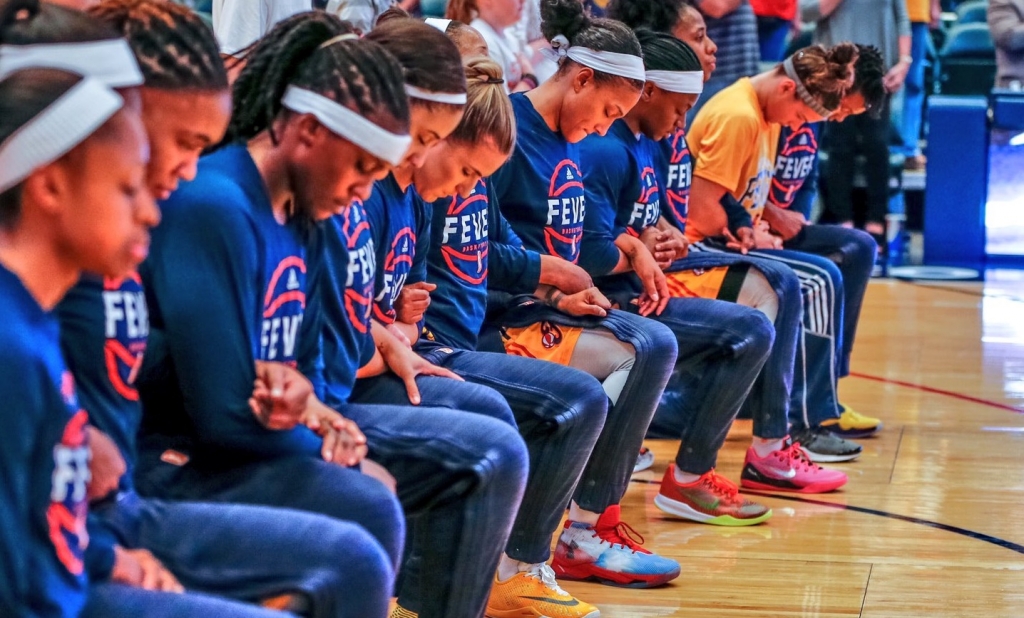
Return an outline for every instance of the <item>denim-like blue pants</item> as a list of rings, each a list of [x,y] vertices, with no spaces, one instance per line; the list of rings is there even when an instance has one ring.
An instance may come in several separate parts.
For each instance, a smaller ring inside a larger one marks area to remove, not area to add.
[[[199,616],[222,618],[281,618],[291,615],[239,602],[190,591],[183,594],[153,591],[112,583],[90,584],[87,600],[79,618],[137,618],[143,616],[147,618],[192,618]]]

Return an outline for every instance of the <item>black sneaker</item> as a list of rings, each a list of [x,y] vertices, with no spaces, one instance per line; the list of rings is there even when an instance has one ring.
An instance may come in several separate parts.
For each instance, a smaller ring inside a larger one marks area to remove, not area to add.
[[[798,442],[814,463],[830,463],[850,461],[858,457],[862,451],[862,446],[852,441],[839,437],[827,429],[819,427],[805,429],[792,435],[793,441]]]

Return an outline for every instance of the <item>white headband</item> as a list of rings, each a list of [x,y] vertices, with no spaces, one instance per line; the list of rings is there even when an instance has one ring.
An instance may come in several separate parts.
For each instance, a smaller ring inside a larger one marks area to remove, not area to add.
[[[122,98],[95,78],[85,78],[17,130],[0,144],[0,192],[6,191],[26,179],[33,171],[60,158],[91,135],[123,106]]]
[[[654,70],[646,72],[646,81],[654,84],[663,90],[669,92],[687,94],[701,94],[703,90],[704,76],[702,71],[678,71]]]
[[[613,52],[601,51],[579,46],[570,46],[568,39],[563,35],[557,35],[550,41],[552,49],[558,58],[567,57],[587,67],[609,74],[645,82],[645,71],[642,57]]]
[[[332,132],[360,147],[377,157],[395,165],[401,162],[412,141],[411,136],[392,133],[371,122],[362,116],[330,99],[311,91],[289,85],[282,99],[283,106],[297,113],[310,113]]]
[[[446,33],[448,28],[453,20],[448,19],[430,18],[425,19],[425,23],[439,30],[443,33]]]
[[[119,88],[143,85],[144,79],[135,57],[127,41],[123,39],[112,39],[101,41],[74,43],[62,43],[27,45],[0,45],[0,80],[16,71],[31,68],[48,68],[57,69],[97,79],[110,88]]]
[[[428,101],[458,105],[464,105],[468,102],[466,93],[445,93],[430,91],[406,84],[404,88],[408,97]]]

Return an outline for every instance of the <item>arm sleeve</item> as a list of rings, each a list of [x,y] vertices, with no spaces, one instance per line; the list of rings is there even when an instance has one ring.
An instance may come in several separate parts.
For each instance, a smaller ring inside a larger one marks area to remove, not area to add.
[[[797,192],[789,209],[793,211],[802,213],[807,220],[810,221],[813,205],[817,195],[817,186],[819,174],[819,157],[816,155],[813,160],[810,172]]]
[[[322,283],[322,278],[328,276],[324,263],[323,240],[321,230],[315,226],[311,232],[306,246],[307,254],[306,301],[297,352],[298,370],[310,380],[318,398],[324,399],[326,388],[323,358],[323,316],[321,295],[326,288]]]
[[[894,10],[894,15],[897,27],[898,36],[902,37],[904,36],[909,37],[912,35],[910,19],[905,0],[893,0]]]
[[[533,293],[539,284],[540,270],[540,257],[537,253],[524,249],[521,241],[501,214],[498,201],[492,186],[488,182],[488,253],[488,279],[487,284],[489,288],[514,293]]]
[[[823,19],[823,17],[819,0],[799,0],[799,9],[802,21],[808,23],[817,22]]]
[[[1024,15],[1021,14],[1013,3],[1007,0],[990,0],[988,8],[988,21],[992,36],[996,46],[1012,52],[1024,50]]]
[[[625,227],[617,222],[619,208],[628,207],[634,200],[629,197],[630,190],[635,188],[627,176],[631,173],[635,176],[635,165],[623,148],[605,146],[608,137],[590,137],[581,146],[581,162],[584,173],[584,182],[586,201],[586,215],[584,219],[584,232],[580,248],[579,266],[595,277],[609,274],[619,262],[620,252],[614,241],[625,231]]]
[[[179,383],[186,412],[193,422],[200,439],[207,445],[264,457],[291,454],[318,454],[320,440],[304,426],[288,431],[271,431],[259,424],[248,405],[255,376],[260,309],[256,275],[262,268],[256,243],[254,225],[239,208],[227,208],[201,204],[191,207],[180,204],[164,210],[177,216],[166,216],[158,232],[168,240],[159,247],[159,258],[150,261],[151,276],[146,286],[156,299],[162,328]],[[225,201],[232,198],[223,194],[217,196]]]
[[[33,611],[29,604],[32,539],[29,481],[33,447],[39,431],[39,411],[45,408],[42,400],[43,386],[38,376],[25,370],[23,359],[0,349],[0,363],[4,378],[0,383],[0,400],[3,410],[0,414],[0,438],[3,442],[0,452],[0,525],[0,599],[0,616],[33,616]]]
[[[745,227],[749,228],[753,226],[753,222],[749,213],[730,193],[726,192],[720,200],[720,203],[725,210],[730,231],[734,232],[739,229]]]
[[[90,513],[87,517],[87,527],[89,542],[85,552],[85,569],[91,582],[102,582],[109,579],[115,562],[114,546],[117,544],[117,540],[111,531],[102,521],[100,517]]]
[[[743,174],[745,163],[756,155],[755,151],[759,129],[756,119],[745,116],[730,118],[724,110],[714,109],[709,116],[709,124],[700,137],[700,143],[693,161],[693,175],[700,177],[725,187],[728,193],[736,193],[739,186],[747,184]],[[696,145],[691,142],[691,148]]]
[[[431,212],[426,204],[417,196],[412,199],[415,213],[417,239],[415,248],[415,252],[409,275],[407,279],[407,284],[423,282],[427,280],[426,272],[431,240]]]

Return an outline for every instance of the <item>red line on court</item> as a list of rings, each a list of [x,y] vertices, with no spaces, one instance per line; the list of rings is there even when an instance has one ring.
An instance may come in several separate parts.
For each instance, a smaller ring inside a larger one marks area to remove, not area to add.
[[[1001,403],[983,399],[952,391],[945,390],[898,380],[854,372],[850,372],[850,376],[899,386],[909,388],[971,402],[1020,414],[1024,414],[1024,409]]]

